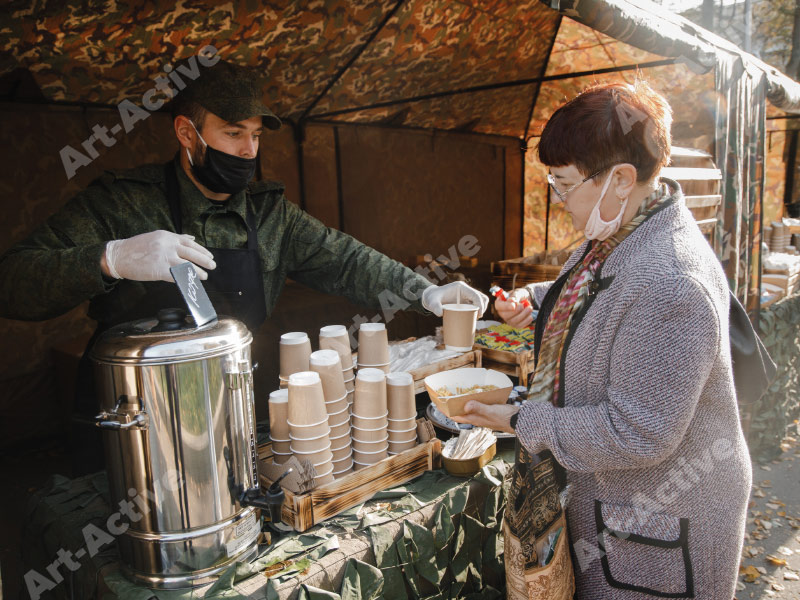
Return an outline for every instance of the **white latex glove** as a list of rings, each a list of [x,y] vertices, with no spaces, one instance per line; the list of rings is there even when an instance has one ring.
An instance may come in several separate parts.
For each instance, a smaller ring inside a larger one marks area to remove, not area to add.
[[[443,313],[442,304],[449,304],[459,301],[464,304],[471,304],[479,307],[478,317],[482,316],[488,306],[489,301],[487,296],[471,287],[461,281],[457,281],[440,286],[430,286],[423,291],[422,298],[422,306],[440,318]]]
[[[106,264],[110,275],[115,278],[142,281],[174,281],[168,268],[188,261],[193,263],[201,280],[207,280],[208,274],[204,269],[214,269],[216,265],[210,252],[194,241],[194,237],[189,235],[180,235],[163,229],[120,240],[114,240],[107,243],[105,253]]]

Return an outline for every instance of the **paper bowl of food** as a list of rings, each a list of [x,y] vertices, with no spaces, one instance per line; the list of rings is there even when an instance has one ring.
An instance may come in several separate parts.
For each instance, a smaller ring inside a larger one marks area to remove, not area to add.
[[[447,472],[452,475],[469,477],[475,474],[484,466],[494,458],[496,451],[496,438],[490,430],[485,428],[474,428],[470,430],[464,430],[459,435],[447,441],[442,448],[442,463]]]
[[[513,384],[507,375],[490,369],[478,368],[460,368],[434,374],[424,378],[424,383],[432,401],[441,412],[448,417],[464,415],[464,405],[471,400],[475,400],[487,404],[501,404],[506,403]]]

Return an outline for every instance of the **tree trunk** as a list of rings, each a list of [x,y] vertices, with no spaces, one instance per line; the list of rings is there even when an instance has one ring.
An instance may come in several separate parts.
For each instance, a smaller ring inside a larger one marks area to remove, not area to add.
[[[792,36],[792,46],[790,58],[786,68],[786,73],[793,79],[798,80],[800,77],[800,0],[795,0],[795,5]]]
[[[702,26],[706,29],[710,31],[713,29],[714,13],[714,0],[703,0],[701,11]]]

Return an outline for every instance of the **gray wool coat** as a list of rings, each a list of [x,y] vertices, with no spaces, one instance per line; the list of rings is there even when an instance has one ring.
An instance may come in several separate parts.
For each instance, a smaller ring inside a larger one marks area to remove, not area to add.
[[[684,203],[678,184],[671,183],[673,200],[634,231],[611,253],[600,271],[600,287],[568,343],[563,374],[564,407],[532,401],[522,407],[515,430],[520,441],[532,454],[548,449],[566,470],[571,492],[567,514],[578,600],[639,600],[658,597],[732,600],[745,528],[746,511],[752,476],[748,452],[739,421],[728,337],[728,289],[723,270]],[[535,301],[541,302],[549,283],[531,286]],[[585,243],[564,266],[566,270],[584,255]]]

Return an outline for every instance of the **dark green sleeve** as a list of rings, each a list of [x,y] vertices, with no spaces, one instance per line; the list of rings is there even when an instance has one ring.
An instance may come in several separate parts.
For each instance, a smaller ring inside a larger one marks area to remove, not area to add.
[[[288,275],[297,281],[322,292],[344,296],[354,303],[370,308],[408,309],[425,313],[420,300],[422,291],[431,285],[427,279],[402,264],[367,246],[348,235],[328,227],[284,199],[287,213],[286,244],[288,259]]]
[[[112,197],[107,178],[101,178],[75,197],[27,238],[10,249],[0,258],[0,317],[25,320],[41,320],[55,317],[68,311],[85,301],[110,289],[115,284],[107,282],[101,274],[100,261],[107,241],[114,238],[106,220],[97,207],[111,204]]]

